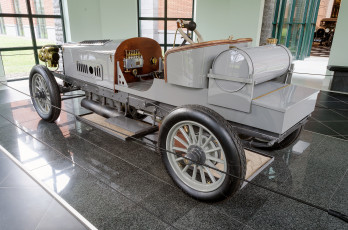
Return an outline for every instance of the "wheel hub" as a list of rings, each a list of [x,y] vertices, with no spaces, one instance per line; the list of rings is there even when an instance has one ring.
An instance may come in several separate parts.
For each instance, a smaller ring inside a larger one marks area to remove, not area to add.
[[[206,160],[206,156],[204,150],[200,147],[196,145],[192,145],[188,147],[187,154],[184,156],[189,159],[185,159],[185,163],[189,165],[196,164],[204,164]]]
[[[35,94],[35,97],[39,99],[45,99],[46,97],[46,95],[44,91],[42,90],[41,90]]]

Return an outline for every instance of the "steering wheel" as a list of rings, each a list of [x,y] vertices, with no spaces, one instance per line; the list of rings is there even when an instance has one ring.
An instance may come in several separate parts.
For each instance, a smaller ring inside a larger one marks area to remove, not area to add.
[[[194,44],[195,42],[190,38],[189,38],[188,34],[186,34],[183,30],[183,28],[186,28],[189,32],[189,30],[194,32],[196,34],[197,38],[197,43],[203,42],[204,41],[201,35],[196,29],[196,23],[193,21],[186,21],[179,19],[177,21],[177,29],[180,33],[184,39],[183,45],[184,43],[185,45],[186,41],[190,43],[190,44]]]

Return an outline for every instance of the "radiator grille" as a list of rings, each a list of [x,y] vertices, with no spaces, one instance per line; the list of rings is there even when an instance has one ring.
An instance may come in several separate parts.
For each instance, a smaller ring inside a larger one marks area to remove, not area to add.
[[[102,65],[90,66],[86,64],[77,62],[76,65],[77,71],[81,73],[83,73],[90,76],[94,76],[102,78],[103,77],[102,70]]]
[[[79,42],[80,45],[103,45],[110,41],[109,39],[105,40],[87,40]]]

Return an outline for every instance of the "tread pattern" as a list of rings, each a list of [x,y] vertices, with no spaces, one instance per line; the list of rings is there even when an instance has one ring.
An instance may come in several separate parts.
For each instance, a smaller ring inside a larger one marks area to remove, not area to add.
[[[51,97],[51,104],[56,107],[51,107],[51,111],[49,115],[50,116],[44,116],[38,112],[36,108],[36,104],[32,98],[32,100],[35,108],[38,113],[42,119],[48,122],[53,122],[58,119],[59,116],[61,112],[60,107],[61,109],[61,100],[60,91],[57,83],[53,75],[46,66],[41,65],[37,65],[32,68],[29,78],[30,93],[31,97],[33,97],[31,85],[32,87],[32,83],[31,81],[34,74],[37,73],[41,74],[43,77],[47,82]]]

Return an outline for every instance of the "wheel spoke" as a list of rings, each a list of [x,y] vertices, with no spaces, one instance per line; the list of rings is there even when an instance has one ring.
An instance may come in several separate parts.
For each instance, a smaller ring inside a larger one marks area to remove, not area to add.
[[[181,143],[183,145],[184,145],[187,149],[189,145],[183,140],[179,137],[178,136],[174,136],[174,139]]]
[[[183,148],[177,147],[173,147],[173,151],[174,150],[180,151],[186,153],[187,151],[188,150]]]
[[[206,147],[209,142],[210,144],[210,142],[213,137],[211,134],[209,137],[201,147],[203,149]]]
[[[189,167],[189,165],[186,165],[182,171],[183,173],[186,172]]]
[[[212,162],[208,161],[206,161],[206,164],[211,167],[214,168],[216,168],[214,164]],[[219,176],[222,176],[222,172],[221,174],[220,172],[213,169],[218,175],[219,173]]]
[[[213,152],[221,150],[221,147],[216,147],[218,148],[215,148],[205,151],[207,153]]]
[[[42,88],[42,81],[40,77],[38,79],[40,87]]]
[[[193,144],[197,143],[197,139],[192,125],[188,125],[189,129],[189,133]]]
[[[213,161],[224,164],[225,163],[224,160],[223,160],[219,158],[217,158],[207,154],[206,157],[207,159]]]
[[[176,158],[175,161],[185,160],[184,159],[183,157],[178,157],[180,158]]]
[[[189,137],[185,131],[184,132],[183,128],[178,129],[180,130],[180,131],[183,135],[189,144],[193,144],[192,143]]]
[[[226,156],[219,139],[206,127],[202,124],[196,121],[187,120],[183,120],[174,125],[169,131],[167,137],[166,148],[172,151],[176,156],[170,154],[166,154],[175,174],[188,186],[198,191],[209,192],[216,190],[221,186],[227,176],[222,172],[227,170],[226,164],[227,166]],[[193,159],[204,160],[199,163],[195,163]]]
[[[199,167],[201,178],[201,180],[203,184],[206,184],[206,180],[203,167],[201,166]]]
[[[194,165],[194,167],[192,177],[193,180],[196,180],[197,172],[197,165]]]
[[[199,127],[198,137],[197,144],[198,145],[200,146],[202,143],[202,138],[203,128],[201,127]]]
[[[217,181],[216,180],[214,176],[212,174],[210,170],[211,169],[205,166],[204,167],[204,168],[208,174],[213,183]]]

